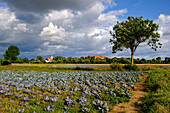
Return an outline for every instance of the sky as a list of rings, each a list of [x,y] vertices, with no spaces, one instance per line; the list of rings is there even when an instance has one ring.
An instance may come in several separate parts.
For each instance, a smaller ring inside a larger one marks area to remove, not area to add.
[[[61,0],[0,0],[0,57],[2,57],[5,52],[10,45],[15,45],[19,47],[21,53],[18,57],[22,58],[26,57],[30,59],[35,58],[40,55],[46,58],[51,56],[51,55],[55,56],[74,57],[89,56],[98,55],[110,57],[130,57],[130,49],[125,49],[116,53],[112,53],[112,45],[108,42],[112,38],[109,32],[110,32],[117,21],[121,22],[126,20],[128,16],[132,16],[137,17],[143,16],[143,19],[148,19],[152,20],[159,25],[160,41],[163,44],[161,48],[156,51],[152,50],[146,43],[141,43],[137,49],[135,53],[135,58],[141,58],[150,59],[158,57],[170,57],[170,45],[169,47],[170,39],[170,7],[169,9],[170,1],[168,0]]]

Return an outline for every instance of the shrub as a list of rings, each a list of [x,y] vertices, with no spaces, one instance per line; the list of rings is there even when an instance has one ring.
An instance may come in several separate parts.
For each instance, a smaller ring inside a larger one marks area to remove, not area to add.
[[[124,69],[123,70],[123,65],[119,63],[111,63],[110,66],[111,69],[114,70],[119,71],[123,71]]]
[[[136,65],[126,64],[125,66],[124,64],[124,69],[127,70],[132,71],[130,70],[137,71],[139,70],[137,66]]]
[[[10,61],[6,60],[5,60],[1,62],[1,65],[4,65],[2,66],[6,65],[10,65],[12,63]]]

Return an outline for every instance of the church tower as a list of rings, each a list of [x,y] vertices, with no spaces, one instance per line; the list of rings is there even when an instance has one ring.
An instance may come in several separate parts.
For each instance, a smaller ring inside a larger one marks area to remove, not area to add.
[[[53,60],[53,55],[51,55],[51,59]]]

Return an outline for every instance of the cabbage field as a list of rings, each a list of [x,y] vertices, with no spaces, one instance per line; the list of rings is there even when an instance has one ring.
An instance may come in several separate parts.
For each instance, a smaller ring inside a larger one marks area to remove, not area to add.
[[[115,105],[122,102],[128,102],[132,95],[134,90],[136,89],[135,84],[137,82],[139,82],[141,76],[145,75],[148,72],[141,72],[143,71],[135,72],[51,72],[23,71],[15,71],[5,70],[0,72],[0,112],[20,112],[20,113],[24,112],[28,113],[55,112],[73,113],[74,112],[109,112],[113,107]]]

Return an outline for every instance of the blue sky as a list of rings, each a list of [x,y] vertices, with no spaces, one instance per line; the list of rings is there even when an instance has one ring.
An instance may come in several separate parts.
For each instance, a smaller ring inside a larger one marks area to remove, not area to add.
[[[160,42],[163,43],[162,48],[155,52],[148,47],[144,42],[136,49],[135,58],[142,58],[151,59],[160,56],[163,58],[169,56],[170,56],[170,49],[169,45],[170,41],[170,7],[169,9],[170,1],[168,0],[92,0],[67,0],[63,1],[59,0],[51,0],[47,1],[37,0],[26,0],[22,1],[16,0],[0,0],[0,57],[2,57],[5,51],[9,45],[16,45],[20,48],[21,52],[20,57],[36,58],[36,56],[40,55],[46,58],[52,55],[57,56],[59,55],[67,57],[71,56],[74,57],[78,57],[92,55],[104,55],[110,57],[130,57],[130,51],[125,49],[124,51],[112,54],[111,45],[108,41],[112,38],[109,33],[117,21],[122,21],[126,20],[128,16],[143,16],[143,19],[149,19],[154,20],[155,23],[159,24],[159,29],[158,31],[161,35]]]
[[[157,19],[160,14],[162,14],[169,15],[170,11],[169,4],[170,6],[170,0],[115,0],[116,6],[105,11],[103,12],[110,12],[108,11],[112,10],[127,9],[128,11],[125,15],[124,13],[124,18],[127,18],[129,16],[136,16],[134,17],[139,16],[137,17],[142,16],[146,19],[148,18],[149,19],[153,19],[151,20]]]
[[[6,7],[6,5],[4,4],[0,4],[0,7]]]

